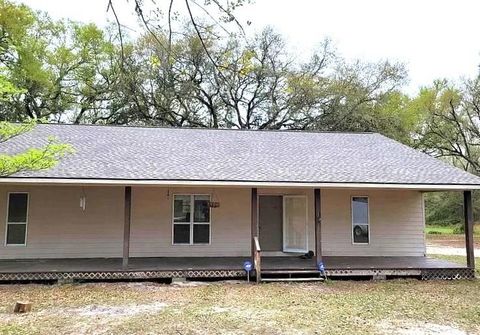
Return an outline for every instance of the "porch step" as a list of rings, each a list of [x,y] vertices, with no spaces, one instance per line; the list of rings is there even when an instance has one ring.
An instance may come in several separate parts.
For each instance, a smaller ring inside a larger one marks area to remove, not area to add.
[[[324,281],[324,278],[311,277],[307,277],[303,278],[299,277],[301,278],[262,278],[261,282],[317,282]]]
[[[262,276],[261,281],[264,282],[305,282],[322,281],[325,279],[321,275],[319,271],[314,269],[274,269],[270,270],[262,270],[261,273]]]
[[[317,270],[311,269],[312,270],[307,269],[299,270],[290,270],[286,269],[284,270],[263,270],[261,271],[262,275],[267,274],[286,274],[288,275],[293,274],[291,275],[298,274],[314,274],[318,275],[321,273]]]

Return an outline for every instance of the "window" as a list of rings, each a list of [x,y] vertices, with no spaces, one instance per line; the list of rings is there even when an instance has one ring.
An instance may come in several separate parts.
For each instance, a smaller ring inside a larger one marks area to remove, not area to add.
[[[351,206],[352,214],[353,243],[364,244],[369,244],[369,214],[368,197],[352,197],[352,202]]]
[[[210,244],[210,195],[174,195],[173,212],[173,244]]]
[[[6,231],[6,245],[25,245],[26,243],[27,224],[28,208],[28,193],[9,193],[8,198],[8,205]]]

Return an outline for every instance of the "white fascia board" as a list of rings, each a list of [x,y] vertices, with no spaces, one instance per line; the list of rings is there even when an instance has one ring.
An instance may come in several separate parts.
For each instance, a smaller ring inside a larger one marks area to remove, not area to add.
[[[480,189],[480,184],[413,184],[377,183],[345,183],[341,182],[337,183],[313,182],[267,182],[261,181],[257,182],[253,181],[209,181],[187,180],[119,180],[97,179],[62,179],[40,178],[12,178],[0,178],[0,184],[43,185],[57,185],[112,186],[164,186],[191,187],[195,186],[202,187],[248,187],[267,188],[271,187],[294,188],[337,188],[360,189],[407,189],[427,191],[456,190],[471,190]]]

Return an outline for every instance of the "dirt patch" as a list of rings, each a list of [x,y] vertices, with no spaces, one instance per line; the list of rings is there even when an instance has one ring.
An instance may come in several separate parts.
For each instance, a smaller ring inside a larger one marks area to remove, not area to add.
[[[89,305],[79,308],[54,308],[46,309],[36,312],[35,311],[24,314],[13,314],[13,312],[9,312],[0,314],[2,320],[13,320],[21,318],[53,317],[90,317],[95,319],[99,317],[104,318],[115,318],[130,317],[145,314],[151,314],[159,312],[168,306],[167,304],[158,302],[147,304],[135,304],[119,306],[93,305]]]
[[[447,247],[460,248],[465,248],[465,239],[464,235],[458,234],[460,235],[455,235],[427,234],[426,236],[427,242],[427,246]],[[478,236],[474,236],[474,242],[475,248],[480,249],[480,236],[476,235]]]
[[[85,306],[81,308],[72,309],[60,312],[63,314],[68,313],[80,316],[90,316],[97,317],[95,316],[110,317],[121,317],[134,316],[140,314],[156,313],[164,309],[167,305],[164,303],[157,302],[150,304],[131,305],[123,306],[112,306],[90,305]],[[49,311],[41,311],[44,313]]]
[[[377,326],[380,332],[387,334],[408,335],[466,335],[468,333],[457,327],[449,325],[443,325],[427,322],[401,321],[396,321],[384,321],[380,322]]]

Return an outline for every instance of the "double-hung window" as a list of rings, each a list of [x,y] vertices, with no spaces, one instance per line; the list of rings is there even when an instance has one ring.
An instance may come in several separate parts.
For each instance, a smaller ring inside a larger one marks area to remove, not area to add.
[[[210,244],[210,195],[174,195],[173,208],[173,244],[185,244],[189,245],[196,244]]]
[[[8,200],[6,230],[6,240],[5,244],[8,246],[22,245],[26,245],[27,224],[28,212],[28,193],[8,193]]]
[[[352,219],[352,225],[353,243],[358,244],[369,244],[369,208],[368,197],[360,197],[354,196],[351,201]]]

